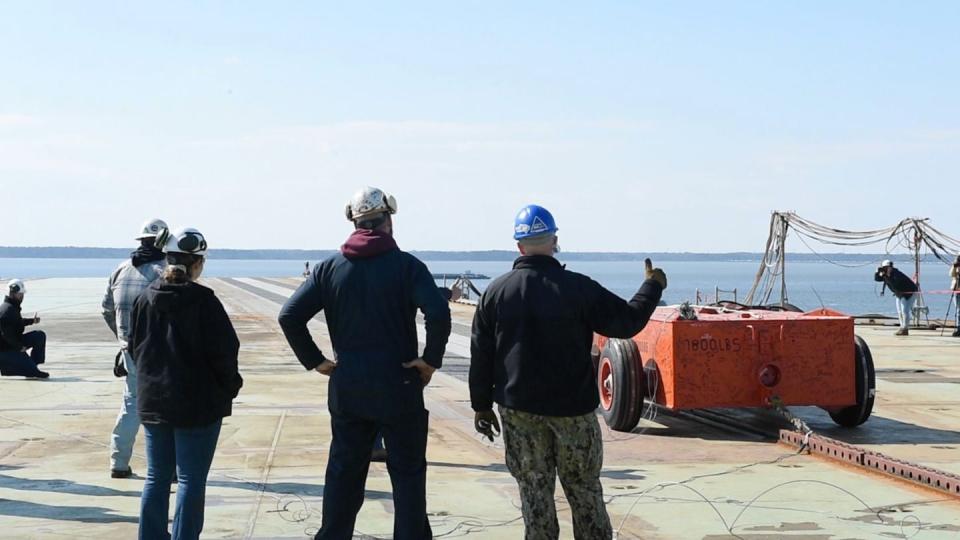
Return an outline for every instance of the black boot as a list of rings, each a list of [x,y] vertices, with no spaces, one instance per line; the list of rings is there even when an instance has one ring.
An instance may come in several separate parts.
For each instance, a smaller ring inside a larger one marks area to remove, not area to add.
[[[111,469],[111,478],[119,479],[130,478],[133,474],[132,470],[129,466],[125,469],[121,470]]]

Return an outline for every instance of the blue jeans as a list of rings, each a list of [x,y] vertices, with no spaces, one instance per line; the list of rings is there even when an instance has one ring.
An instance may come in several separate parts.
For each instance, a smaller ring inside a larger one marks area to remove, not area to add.
[[[912,308],[916,299],[916,295],[910,295],[902,297],[897,297],[896,302],[899,321],[901,329],[908,329],[911,320]]]
[[[135,439],[140,427],[140,421],[137,409],[137,398],[136,389],[137,385],[136,368],[129,353],[125,349],[122,353],[123,363],[128,374],[125,378],[125,384],[120,412],[116,420],[111,439],[111,470],[125,470],[129,467],[129,463],[132,455]]]
[[[19,351],[10,351],[0,352],[0,375],[33,377],[38,376],[41,372],[37,366],[45,362],[45,354],[46,334],[41,331],[34,331],[23,334],[22,343],[30,352],[29,354]]]
[[[148,469],[142,495],[139,528],[139,540],[197,540],[203,528],[206,481],[215,451],[221,427],[222,419],[209,425],[197,428],[175,428],[167,424],[144,424]],[[168,533],[167,525],[169,514],[170,480],[175,467],[179,481],[172,533]]]
[[[956,316],[956,329],[960,331],[960,295],[955,295],[955,305],[954,307],[956,311],[955,318]]]

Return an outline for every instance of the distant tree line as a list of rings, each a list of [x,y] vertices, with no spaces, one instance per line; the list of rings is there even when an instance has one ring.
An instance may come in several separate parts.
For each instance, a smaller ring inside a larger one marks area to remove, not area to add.
[[[655,261],[759,262],[763,254],[751,252],[702,253],[688,252],[661,252],[639,253],[615,252],[562,252],[561,259],[571,261],[641,261],[648,256]],[[120,248],[64,247],[0,247],[0,258],[15,258],[92,259],[100,258],[119,259],[129,256],[130,249]],[[337,251],[330,250],[267,249],[263,250],[229,249],[214,249],[209,252],[210,258],[244,260],[290,260],[317,261],[325,259]],[[516,251],[500,250],[472,251],[429,251],[412,251],[422,260],[443,261],[511,261],[517,257]],[[898,255],[851,253],[831,253],[819,255],[811,253],[787,253],[787,260],[799,262],[813,262],[828,259],[833,262],[846,263],[878,261],[885,258],[890,258],[895,261],[913,261],[909,255]]]

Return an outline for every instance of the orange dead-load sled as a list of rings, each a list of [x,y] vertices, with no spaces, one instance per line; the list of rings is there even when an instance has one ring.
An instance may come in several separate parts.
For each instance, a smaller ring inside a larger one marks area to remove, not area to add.
[[[867,343],[854,334],[853,318],[825,308],[803,313],[776,309],[753,309],[734,303],[722,303],[716,306],[658,307],[644,330],[631,339],[618,339],[595,336],[594,350],[601,414],[612,429],[629,432],[638,424],[647,401],[672,410],[724,407],[768,407],[776,403],[784,405],[815,405],[826,410],[838,425],[854,428],[866,421],[871,414],[875,392],[875,370]]]

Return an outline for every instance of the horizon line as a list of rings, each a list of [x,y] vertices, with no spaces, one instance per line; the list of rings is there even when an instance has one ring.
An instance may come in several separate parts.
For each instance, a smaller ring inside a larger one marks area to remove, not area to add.
[[[763,251],[734,250],[730,251],[591,251],[565,250],[560,254],[593,255],[706,255],[716,256],[723,255],[763,255]],[[0,252],[7,251],[23,251],[27,250],[48,251],[60,250],[65,251],[115,252],[119,251],[128,252],[135,248],[134,246],[122,247],[61,246],[0,246]],[[217,253],[244,252],[269,253],[299,253],[338,252],[340,248],[212,248],[208,252]],[[903,257],[912,258],[912,254],[906,253],[862,252],[842,252],[838,251],[828,252],[788,251],[787,255],[798,255],[814,257],[823,256],[870,256]],[[507,249],[486,249],[464,250],[440,249],[411,249],[406,251],[413,253],[486,254],[515,254],[517,250]]]

